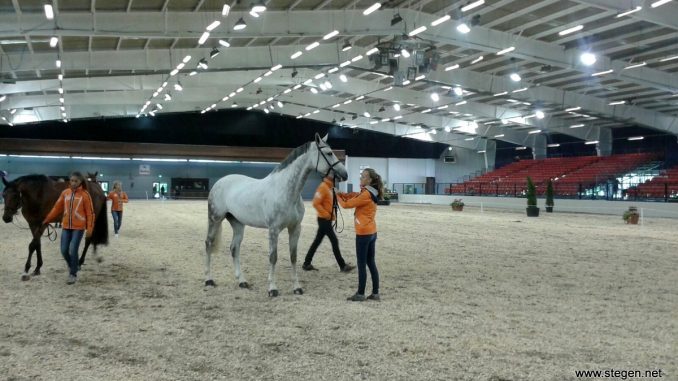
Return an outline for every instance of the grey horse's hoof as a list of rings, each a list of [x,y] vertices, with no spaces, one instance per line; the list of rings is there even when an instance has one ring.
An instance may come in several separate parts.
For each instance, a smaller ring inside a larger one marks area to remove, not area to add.
[[[246,282],[241,282],[240,284],[239,282],[239,287],[242,288],[246,289],[250,289],[250,285]]]
[[[23,274],[21,277],[22,282],[23,281],[27,281],[30,280],[30,275],[26,274]]]
[[[279,291],[274,289],[269,291],[268,292],[269,297],[275,297],[279,296]]]
[[[294,294],[299,295],[303,295],[303,290],[302,288],[298,288],[293,290]]]
[[[214,281],[210,279],[211,280],[206,280],[205,283],[205,287],[216,287],[216,285]]]
[[[41,271],[36,269],[32,274],[34,276],[38,276],[42,273],[39,272]]]

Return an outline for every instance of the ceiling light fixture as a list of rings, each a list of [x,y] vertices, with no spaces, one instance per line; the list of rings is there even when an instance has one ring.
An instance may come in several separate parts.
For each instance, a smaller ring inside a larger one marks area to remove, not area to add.
[[[456,27],[457,31],[463,34],[465,34],[469,33],[471,29],[470,28],[466,23],[461,23]]]
[[[584,65],[589,66],[593,65],[596,61],[597,59],[594,53],[586,52],[581,54],[580,59],[580,60]]]
[[[351,46],[350,42],[346,41],[342,47],[341,51],[347,51],[351,49],[352,48],[352,44]]]
[[[217,56],[220,52],[217,48],[213,48],[210,53],[210,58],[213,58]]]
[[[291,59],[295,59],[299,57],[303,54],[301,51],[298,51],[296,52],[292,55],[290,57]]]
[[[399,13],[396,13],[393,17],[390,23],[391,25],[392,26],[393,26],[399,23],[403,20]]]
[[[403,57],[408,58],[410,57],[410,54],[408,50],[404,48],[402,50],[401,48],[401,53]]]
[[[459,64],[454,64],[456,65],[449,66],[445,68],[445,71],[452,71],[450,70],[458,69],[460,67]]]
[[[221,46],[226,47],[230,47],[230,43],[228,41],[220,39],[218,42]]]
[[[54,19],[54,13],[53,8],[51,4],[45,4],[44,7],[44,12],[47,19],[50,20]]]
[[[225,3],[222,9],[222,15],[223,17],[227,17],[229,15],[230,11],[230,5],[226,4]]]
[[[235,30],[241,30],[245,29],[247,25],[243,19],[242,16],[236,23],[233,28]]]
[[[251,11],[257,13],[261,13],[265,12],[267,8],[266,7],[263,1],[262,1],[257,4],[252,6]]]
[[[205,70],[208,69],[207,59],[203,58],[199,61],[198,66],[198,68]]]
[[[521,80],[521,76],[517,73],[514,73],[510,74],[510,79],[515,82],[517,82]]]
[[[58,38],[56,37],[51,37],[49,42],[50,48],[51,46],[53,48],[57,46],[58,42]]]

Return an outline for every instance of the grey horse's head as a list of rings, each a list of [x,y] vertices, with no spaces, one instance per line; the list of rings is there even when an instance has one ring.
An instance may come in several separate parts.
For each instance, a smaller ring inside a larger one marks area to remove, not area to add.
[[[348,179],[347,170],[341,161],[337,158],[332,149],[327,143],[327,139],[328,135],[322,138],[316,132],[315,139],[315,146],[317,150],[316,167],[316,171],[327,176],[336,176],[340,181],[344,181]]]

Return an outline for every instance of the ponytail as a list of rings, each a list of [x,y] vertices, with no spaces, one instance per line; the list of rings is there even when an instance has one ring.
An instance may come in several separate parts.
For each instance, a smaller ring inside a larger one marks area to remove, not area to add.
[[[383,198],[384,192],[384,185],[381,177],[374,169],[370,168],[366,168],[363,170],[367,171],[370,176],[371,181],[370,182],[370,186],[378,190],[378,194],[377,198],[380,200],[384,199]]]

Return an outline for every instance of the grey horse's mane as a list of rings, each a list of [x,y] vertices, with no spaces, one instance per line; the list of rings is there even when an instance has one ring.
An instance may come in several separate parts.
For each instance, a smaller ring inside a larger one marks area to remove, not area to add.
[[[271,172],[278,172],[283,170],[296,160],[300,156],[306,153],[310,149],[311,142],[306,142],[306,143],[296,148]]]

